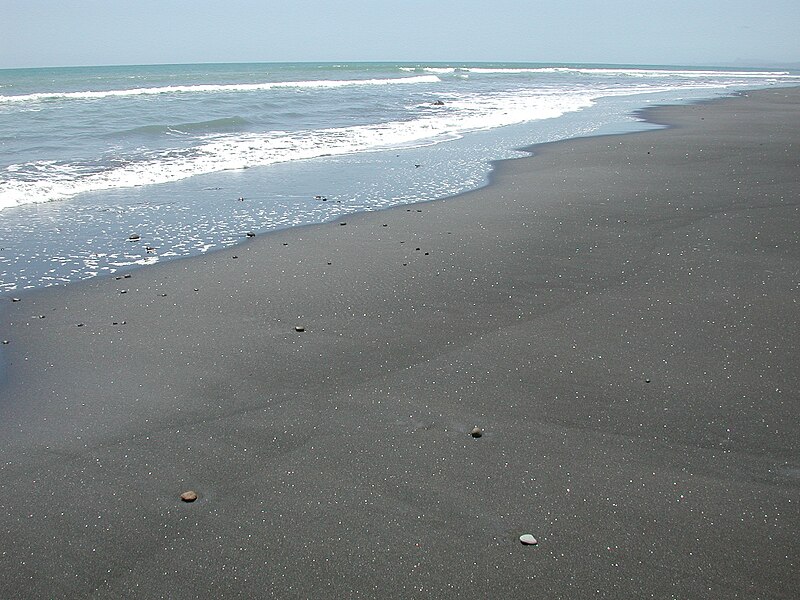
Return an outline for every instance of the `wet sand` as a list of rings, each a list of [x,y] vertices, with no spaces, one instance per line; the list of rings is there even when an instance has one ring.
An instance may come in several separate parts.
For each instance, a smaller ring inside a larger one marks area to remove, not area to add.
[[[531,598],[796,598],[800,592],[798,413],[800,252],[800,89],[780,88],[689,106],[654,108],[645,115],[670,129],[567,141],[534,148],[535,157],[499,163],[490,186],[458,197],[259,236],[235,248],[101,279],[4,298],[0,310],[6,382],[0,390],[0,598]],[[521,534],[535,535],[536,546],[521,545]],[[199,495],[191,504],[179,498],[188,489]]]

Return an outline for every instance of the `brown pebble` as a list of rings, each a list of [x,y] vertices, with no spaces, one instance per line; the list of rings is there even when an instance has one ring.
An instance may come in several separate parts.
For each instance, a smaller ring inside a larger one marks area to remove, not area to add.
[[[193,502],[198,499],[198,494],[194,491],[191,490],[183,492],[180,496],[181,500],[185,502]]]
[[[474,438],[478,438],[482,437],[483,433],[481,429],[480,428],[476,426],[471,430],[470,435]]]

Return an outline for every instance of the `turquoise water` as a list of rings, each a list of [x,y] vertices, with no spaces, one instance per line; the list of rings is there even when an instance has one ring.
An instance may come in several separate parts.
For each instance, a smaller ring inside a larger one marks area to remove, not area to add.
[[[800,83],[798,73],[655,67],[464,64],[244,64],[236,65],[178,65],[0,70],[0,293],[67,282],[231,245],[245,239],[245,234],[328,220],[344,214],[449,196],[484,184],[492,161],[521,155],[516,148],[570,137],[629,129],[637,123],[630,113],[648,104],[691,101],[755,87]]]

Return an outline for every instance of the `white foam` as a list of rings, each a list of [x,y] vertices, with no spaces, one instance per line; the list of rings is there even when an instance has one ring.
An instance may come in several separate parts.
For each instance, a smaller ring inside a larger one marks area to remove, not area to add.
[[[526,94],[512,93],[454,95],[446,97],[447,103],[443,110],[430,111],[410,120],[293,132],[274,132],[207,136],[192,148],[161,151],[104,171],[89,173],[80,165],[41,161],[24,165],[29,175],[27,179],[0,179],[0,208],[65,199],[81,193],[173,182],[196,175],[261,166],[282,162],[392,148],[426,145],[462,136],[466,132],[499,127],[534,120],[551,118],[589,106],[593,100],[587,95],[574,93],[546,94],[530,92]]]

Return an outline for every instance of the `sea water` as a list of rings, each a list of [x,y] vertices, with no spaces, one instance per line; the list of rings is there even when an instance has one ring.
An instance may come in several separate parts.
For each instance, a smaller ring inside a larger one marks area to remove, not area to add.
[[[646,105],[694,101],[752,88],[800,83],[800,74],[786,71],[525,64],[308,64],[304,63],[129,66],[0,70],[0,294],[74,281],[236,244],[251,234],[329,220],[346,214],[450,196],[485,184],[492,161],[524,155],[519,148],[550,141],[646,127],[633,114]]]

